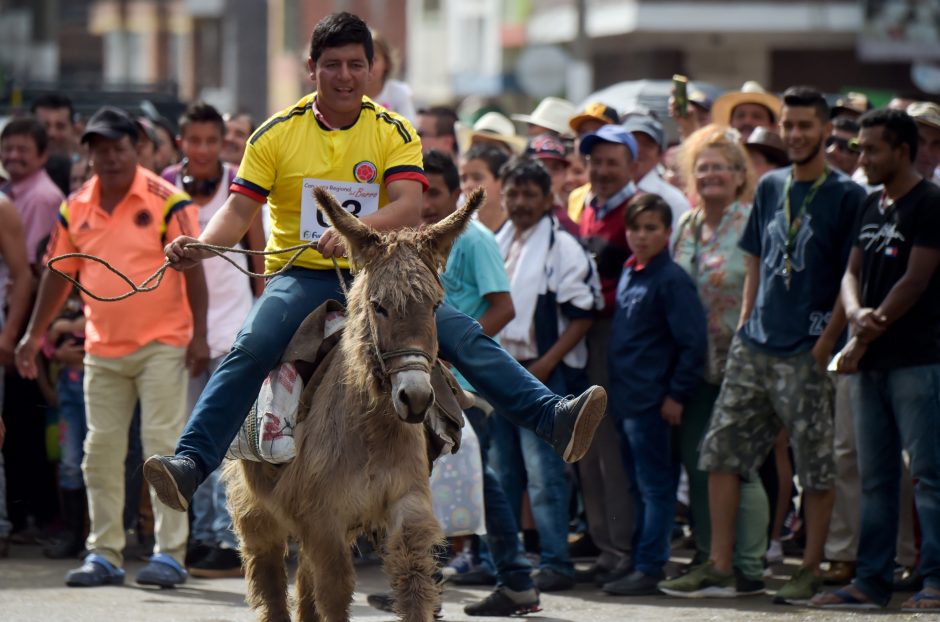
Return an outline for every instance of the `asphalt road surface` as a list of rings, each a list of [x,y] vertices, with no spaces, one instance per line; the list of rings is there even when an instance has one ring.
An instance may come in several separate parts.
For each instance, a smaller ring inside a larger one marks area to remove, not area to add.
[[[9,559],[0,559],[0,622],[248,622],[256,619],[244,602],[244,584],[242,579],[191,579],[182,588],[167,590],[140,587],[133,583],[133,577],[144,562],[130,561],[127,565],[128,581],[124,587],[66,588],[63,581],[65,572],[79,564],[75,561],[44,560],[35,546],[12,546]],[[542,595],[542,613],[527,616],[535,622],[609,622],[632,621],[735,622],[771,620],[824,622],[847,621],[853,622],[940,621],[940,614],[900,614],[899,606],[904,597],[897,595],[887,612],[866,613],[828,612],[772,604],[769,595],[729,600],[686,600],[663,597],[625,598],[608,596],[593,588],[580,587],[573,591]],[[381,622],[394,620],[393,615],[372,609],[366,603],[366,594],[386,590],[387,583],[378,565],[360,565],[358,585],[350,615],[356,620]],[[489,590],[447,586],[444,591],[444,621],[478,620],[463,614],[463,606],[485,596]],[[782,582],[782,577],[796,566],[794,559],[788,567],[777,568],[782,573],[770,580],[768,587],[775,590]]]

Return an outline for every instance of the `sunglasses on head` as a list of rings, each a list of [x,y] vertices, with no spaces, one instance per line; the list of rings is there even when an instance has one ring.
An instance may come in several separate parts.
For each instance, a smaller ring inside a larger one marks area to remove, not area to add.
[[[834,146],[839,150],[844,152],[855,153],[859,153],[858,143],[857,139],[847,139],[843,137],[835,136],[829,136],[826,140],[826,145],[827,149]]]

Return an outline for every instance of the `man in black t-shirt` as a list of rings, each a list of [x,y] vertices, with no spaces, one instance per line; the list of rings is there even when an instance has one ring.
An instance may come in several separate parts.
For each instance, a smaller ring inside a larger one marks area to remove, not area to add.
[[[911,475],[916,482],[914,495],[922,529],[921,570],[925,587],[902,605],[904,611],[940,611],[940,271],[940,188],[922,179],[914,167],[918,144],[918,130],[912,118],[900,110],[875,110],[860,119],[860,164],[871,183],[884,184],[884,190],[868,196],[857,223],[854,244],[842,285],[842,299],[855,334],[838,359],[839,371],[855,374],[850,378],[858,448],[858,462],[862,486],[857,574],[853,583],[832,593],[814,597],[812,605],[830,608],[873,608],[886,606],[891,597],[899,506],[898,491],[902,448],[911,455]]]

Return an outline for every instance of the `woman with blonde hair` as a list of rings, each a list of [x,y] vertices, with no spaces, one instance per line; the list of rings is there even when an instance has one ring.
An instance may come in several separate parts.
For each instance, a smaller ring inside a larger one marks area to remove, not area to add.
[[[723,378],[728,349],[738,326],[742,303],[745,271],[744,254],[737,244],[748,220],[755,184],[755,174],[736,130],[712,124],[699,129],[684,142],[679,157],[679,166],[693,209],[683,215],[676,226],[673,242],[673,259],[693,277],[707,315],[708,349],[704,378],[687,404],[680,427],[680,456],[689,476],[693,533],[697,551],[692,566],[707,563],[710,551],[710,528],[708,494],[708,473],[698,468],[699,446],[706,431]],[[695,596],[734,596],[764,592],[762,557],[766,548],[769,506],[760,480],[755,473],[751,481],[742,482],[739,520],[735,554],[736,586],[707,588],[717,592]],[[693,596],[680,585],[688,577],[680,577],[658,585],[664,593],[682,596]]]

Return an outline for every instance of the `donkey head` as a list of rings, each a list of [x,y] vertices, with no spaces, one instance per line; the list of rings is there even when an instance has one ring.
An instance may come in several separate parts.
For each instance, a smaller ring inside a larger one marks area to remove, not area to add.
[[[379,233],[344,210],[326,190],[315,188],[314,195],[333,227],[345,240],[351,263],[358,272],[347,299],[348,320],[342,345],[347,361],[347,378],[351,383],[363,385],[373,400],[388,396],[397,415],[408,423],[420,423],[435,400],[430,378],[431,365],[437,356],[435,313],[445,295],[437,272],[444,267],[454,240],[461,234],[474,211],[485,200],[482,192],[474,193],[466,205],[438,223],[419,230],[409,229]]]

